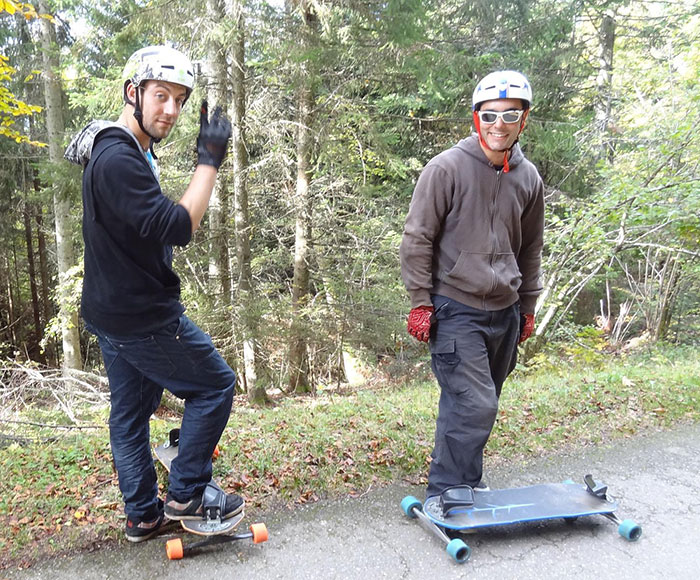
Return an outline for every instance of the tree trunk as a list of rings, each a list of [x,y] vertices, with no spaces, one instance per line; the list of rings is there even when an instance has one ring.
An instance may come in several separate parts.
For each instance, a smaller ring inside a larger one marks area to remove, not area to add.
[[[64,374],[70,374],[70,370],[80,370],[82,366],[78,325],[78,312],[70,306],[67,288],[70,276],[69,270],[75,264],[75,260],[70,223],[70,203],[66,197],[56,190],[53,197],[59,289],[59,314],[62,336]],[[62,162],[63,133],[64,129],[62,111],[62,88],[58,74],[59,62],[55,28],[52,21],[42,17],[39,22],[43,57],[43,68],[44,90],[49,148],[49,158],[52,163]],[[39,0],[38,5],[40,13],[49,14],[46,0]]]
[[[6,330],[7,341],[12,345],[17,345],[16,326],[16,312],[14,290],[12,283],[11,263],[7,254],[4,254],[3,259],[4,272],[7,301],[6,317],[2,321],[6,323],[4,330]]]
[[[225,309],[228,305],[231,277],[229,267],[229,250],[227,228],[229,209],[228,176],[222,167],[211,197],[208,210],[209,216],[210,251],[209,258],[209,288],[215,299],[214,304],[216,309]],[[207,0],[207,10],[212,33],[208,41],[207,95],[210,113],[218,105],[224,108],[229,101],[227,76],[227,60],[226,49],[219,39],[217,25],[225,21],[225,8],[222,0]]]
[[[45,332],[54,315],[53,301],[51,293],[50,280],[51,262],[47,245],[43,216],[45,211],[50,211],[46,203],[40,202],[32,205],[37,245],[37,257],[40,285],[39,299],[41,307],[41,338],[42,358],[46,364],[55,367],[59,365],[55,335],[51,332],[47,337]],[[29,177],[35,198],[44,200],[46,196],[42,195],[38,169],[33,166],[25,167]],[[22,44],[28,46],[33,43],[26,18],[22,18],[18,20],[20,27],[19,37]],[[41,98],[41,87],[25,84],[25,102],[35,101]],[[36,136],[38,119],[33,116],[28,119],[30,134]],[[31,67],[25,66],[28,72]]]
[[[614,143],[610,136],[610,123],[613,95],[612,86],[613,62],[615,35],[615,20],[613,14],[604,13],[598,33],[599,45],[599,68],[596,81],[597,89],[597,98],[595,108],[595,124],[599,141],[599,157],[612,163],[614,159]]]
[[[680,267],[672,272],[672,278],[667,287],[664,298],[662,302],[658,325],[655,333],[655,337],[657,341],[667,340],[677,298],[680,282],[682,269]]]
[[[312,228],[312,206],[309,192],[312,177],[313,131],[312,133],[314,103],[315,98],[313,88],[314,76],[311,55],[305,54],[299,68],[299,83],[297,99],[297,133],[296,137],[297,171],[296,189],[294,202],[296,219],[295,234],[294,270],[292,288],[292,319],[290,337],[289,360],[290,373],[289,382],[290,390],[298,393],[313,392],[313,387],[309,378],[307,345],[308,319],[305,311],[308,305],[309,289],[309,245]],[[318,23],[316,15],[307,0],[302,0],[300,6],[303,12],[304,22],[302,26],[302,46],[308,52],[314,42]]]
[[[636,297],[643,306],[644,315],[649,333],[654,342],[663,340],[666,338],[680,286],[683,264],[679,254],[669,250],[659,250],[653,251],[649,249],[646,253],[646,262],[643,275],[640,276],[640,280],[632,289]]]
[[[49,282],[49,260],[43,221],[43,207],[38,207],[35,216],[37,236],[37,249],[39,265],[41,285],[42,323],[44,328],[46,327],[53,316]],[[44,348],[46,355],[47,364],[53,365],[57,365],[56,351],[54,338],[50,335],[45,341]],[[38,181],[35,186],[38,188]]]
[[[12,343],[17,351],[19,350],[23,335],[22,320],[24,309],[22,298],[21,284],[19,278],[17,245],[14,235],[11,242],[11,258],[8,263],[8,280],[11,285],[11,293],[15,293],[15,297],[12,301],[14,314],[11,320],[11,329]]]
[[[43,337],[43,331],[40,314],[40,306],[36,281],[35,266],[34,268],[35,260],[33,245],[33,238],[31,212],[31,205],[25,202],[23,214],[26,245],[28,274],[30,286],[34,327],[34,339],[28,350],[34,355],[34,359],[42,363],[46,362],[41,350],[40,343]]]
[[[231,20],[234,24],[233,56],[232,71],[233,105],[232,113],[233,125],[233,162],[234,208],[236,255],[238,270],[237,296],[233,301],[241,315],[238,318],[241,324],[240,334],[243,346],[244,379],[249,401],[253,404],[265,404],[268,400],[264,385],[258,381],[258,363],[256,350],[257,328],[257,314],[253,298],[253,284],[251,268],[250,233],[249,210],[247,184],[248,158],[245,127],[246,106],[245,29],[245,16],[242,4],[239,0],[233,0]]]

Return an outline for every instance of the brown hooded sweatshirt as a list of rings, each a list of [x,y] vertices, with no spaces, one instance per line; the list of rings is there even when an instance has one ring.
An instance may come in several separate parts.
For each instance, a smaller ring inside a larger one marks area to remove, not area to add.
[[[430,294],[439,294],[480,310],[501,310],[519,301],[521,313],[534,313],[536,300],[541,291],[540,272],[544,222],[544,185],[534,165],[526,159],[517,143],[512,150],[508,172],[496,169],[482,151],[478,137],[474,134],[433,158],[422,171],[415,188],[406,221],[400,251],[402,278],[409,294],[412,308],[422,305],[431,306]]]

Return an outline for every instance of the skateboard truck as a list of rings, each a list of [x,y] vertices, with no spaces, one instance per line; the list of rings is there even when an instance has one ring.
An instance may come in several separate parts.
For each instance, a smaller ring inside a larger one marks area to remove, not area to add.
[[[588,492],[601,499],[606,499],[606,496],[608,487],[605,485],[596,483],[591,474],[586,474],[584,480]]]
[[[186,556],[184,555],[197,553],[201,549],[213,545],[243,540],[250,539],[256,544],[262,543],[268,540],[268,532],[264,523],[255,523],[250,526],[249,531],[232,535],[220,535],[210,536],[203,540],[185,545],[180,537],[169,540],[166,544],[166,553],[169,560],[179,560]]]
[[[427,530],[433,534],[443,542],[446,546],[446,551],[456,562],[461,563],[468,561],[471,555],[471,549],[461,538],[451,538],[446,534],[444,529],[436,525],[423,511],[423,504],[413,496],[407,496],[401,501],[401,506],[405,514],[411,518],[416,519]]]

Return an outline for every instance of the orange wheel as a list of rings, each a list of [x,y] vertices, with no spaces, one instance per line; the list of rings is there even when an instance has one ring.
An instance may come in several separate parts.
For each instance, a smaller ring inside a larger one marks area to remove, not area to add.
[[[170,540],[166,543],[166,553],[169,560],[178,560],[183,558],[184,554],[184,550],[182,541],[179,537],[174,539]]]
[[[212,454],[212,459],[217,459],[221,453],[220,450],[219,446],[217,445],[214,450]]]
[[[268,531],[264,523],[255,523],[250,526],[250,530],[253,535],[253,541],[255,544],[262,543],[268,540],[269,536]]]

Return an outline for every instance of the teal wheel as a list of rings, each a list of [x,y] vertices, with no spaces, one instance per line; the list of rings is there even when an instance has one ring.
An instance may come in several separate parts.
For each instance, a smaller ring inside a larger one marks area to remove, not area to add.
[[[402,499],[401,506],[406,515],[412,518],[417,518],[413,511],[414,508],[420,510],[422,509],[422,504],[419,500],[412,496],[407,496]]]
[[[575,484],[575,482],[571,479],[570,478],[565,480],[561,483],[570,485],[571,484]]]
[[[623,521],[618,527],[618,531],[620,535],[629,541],[636,541],[641,537],[642,533],[642,528],[633,521],[628,519]]]
[[[457,563],[463,563],[470,559],[471,550],[467,544],[461,539],[453,539],[447,544],[446,551]]]

